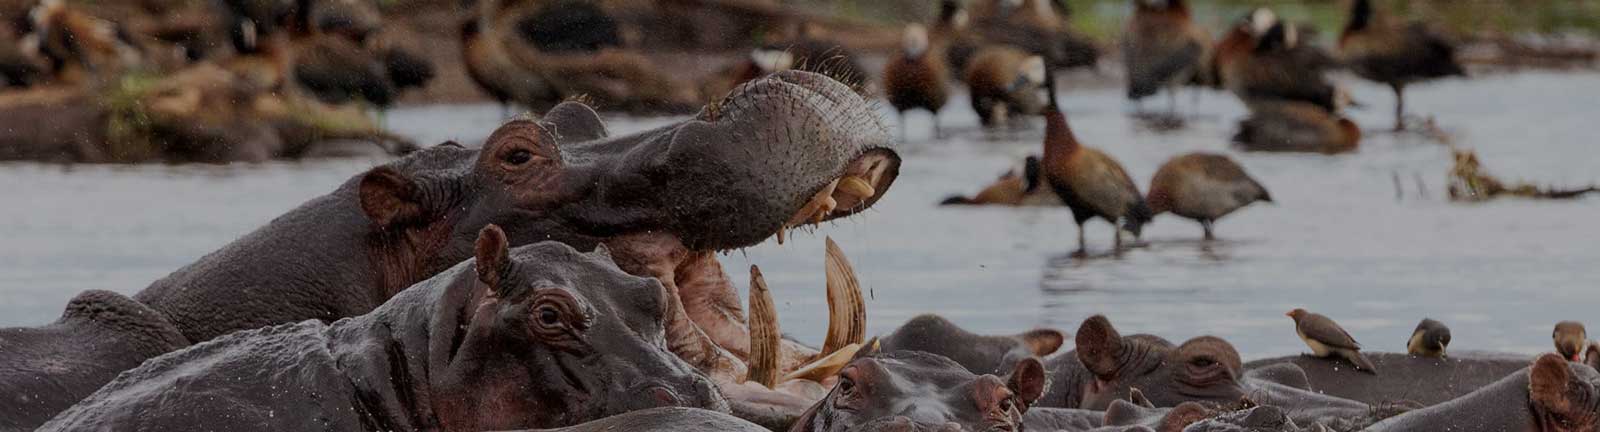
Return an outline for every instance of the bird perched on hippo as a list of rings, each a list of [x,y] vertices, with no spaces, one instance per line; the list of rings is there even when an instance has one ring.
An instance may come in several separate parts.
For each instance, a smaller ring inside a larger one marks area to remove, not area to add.
[[[665,348],[665,291],[657,280],[630,275],[617,268],[604,247],[585,255],[561,243],[545,242],[509,250],[506,232],[491,224],[476,238],[475,257],[401,292],[369,314],[328,324],[315,320],[239,332],[153,359],[127,372],[43,426],[43,431],[124,428],[147,430],[485,430],[566,426],[645,408],[674,405],[726,411],[727,404],[708,379]]]
[[[0,330],[0,386],[14,395],[4,403],[21,408],[0,412],[0,429],[31,429],[145,358],[237,331],[308,320],[329,322],[370,312],[397,293],[470,257],[477,230],[490,223],[501,225],[513,247],[553,239],[584,250],[606,243],[620,267],[636,275],[656,277],[672,291],[673,319],[667,342],[679,356],[719,360],[727,368],[744,363],[749,334],[735,293],[712,253],[757,244],[788,229],[857,214],[881,198],[898,174],[899,160],[876,110],[851,89],[821,75],[790,70],[747,83],[693,117],[667,127],[613,137],[590,107],[570,101],[551,110],[541,121],[520,118],[502,125],[479,150],[449,143],[425,149],[361,174],[131,296],[154,314],[132,326],[106,320],[131,314],[67,314],[58,325]],[[783,345],[788,359],[808,360],[816,350],[792,343]],[[80,297],[84,310],[98,310],[105,299]],[[771,146],[748,146],[750,140],[770,142]],[[58,367],[31,367],[44,361]]]

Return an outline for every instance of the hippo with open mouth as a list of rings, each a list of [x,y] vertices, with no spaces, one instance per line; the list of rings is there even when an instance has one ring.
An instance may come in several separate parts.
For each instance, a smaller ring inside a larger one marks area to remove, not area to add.
[[[672,351],[706,372],[739,381],[749,352],[749,331],[735,293],[713,253],[751,246],[796,227],[856,214],[874,204],[897,178],[900,160],[875,109],[849,88],[820,74],[784,72],[749,82],[684,122],[614,138],[590,107],[569,101],[551,110],[541,120],[515,119],[494,131],[480,150],[447,144],[425,149],[352,178],[329,194],[310,201],[142,290],[119,313],[68,313],[52,326],[0,330],[0,388],[9,389],[0,402],[0,430],[33,428],[149,357],[234,332],[312,319],[327,322],[368,313],[399,292],[470,257],[477,231],[488,223],[501,226],[513,247],[552,239],[586,251],[604,243],[624,272],[657,278],[668,289],[666,342]],[[779,354],[790,370],[823,356],[816,350],[785,340]],[[75,310],[99,310],[106,293],[74,299]],[[859,331],[837,332],[859,340]]]
[[[474,258],[400,293],[369,314],[328,324],[313,320],[238,332],[153,359],[125,373],[45,425],[43,430],[127,429],[134,430],[482,430],[564,426],[655,406],[683,406],[726,410],[726,404],[707,379],[665,349],[665,291],[656,280],[625,274],[612,264],[604,249],[585,255],[561,243],[545,242],[509,250],[505,233],[492,224],[478,238]]]

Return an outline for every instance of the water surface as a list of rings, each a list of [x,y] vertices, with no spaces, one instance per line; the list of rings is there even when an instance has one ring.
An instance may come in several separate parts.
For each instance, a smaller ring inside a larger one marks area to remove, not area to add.
[[[1192,107],[1186,95],[1179,106],[1201,116],[1179,133],[1155,133],[1136,126],[1118,89],[1064,89],[1062,102],[1080,139],[1119,159],[1143,187],[1162,160],[1188,151],[1227,152],[1270,189],[1278,204],[1251,207],[1218,223],[1219,242],[1199,243],[1199,225],[1170,216],[1161,217],[1145,232],[1151,246],[1112,257],[1071,259],[1076,233],[1066,208],[940,208],[934,204],[951,193],[970,194],[1040,145],[1039,128],[1001,133],[980,132],[965,99],[957,97],[942,118],[953,137],[931,141],[925,114],[910,116],[901,177],[885,199],[863,215],[790,236],[792,241],[730,252],[722,260],[743,293],[749,264],[760,264],[777,301],[784,331],[807,341],[819,342],[825,326],[822,238],[832,235],[850,256],[869,295],[870,332],[887,332],[915,314],[935,311],[981,332],[1017,332],[1041,325],[1070,331],[1089,314],[1104,313],[1125,333],[1149,332],[1177,340],[1209,333],[1229,338],[1247,358],[1304,351],[1283,312],[1300,306],[1332,316],[1370,349],[1400,351],[1413,325],[1426,315],[1454,328],[1453,348],[1536,352],[1549,349],[1549,328],[1560,319],[1586,319],[1600,299],[1600,196],[1565,202],[1505,200],[1482,204],[1454,204],[1442,197],[1449,149],[1420,137],[1387,134],[1391,99],[1385,88],[1348,79],[1358,99],[1372,107],[1352,114],[1369,131],[1360,153],[1341,156],[1238,154],[1226,142],[1244,108],[1228,94],[1206,94]],[[70,296],[89,288],[131,293],[379,162],[367,158],[227,166],[75,166],[0,163],[0,184],[7,185],[0,211],[0,325],[38,325],[54,319]],[[1506,179],[1572,186],[1600,181],[1600,152],[1594,131],[1600,74],[1524,73],[1418,85],[1409,94],[1412,111],[1433,115],[1459,146],[1476,149],[1488,169]],[[476,144],[499,122],[498,106],[423,106],[391,112],[389,125],[426,143],[452,139]],[[1110,246],[1110,225],[1094,220],[1089,227],[1090,253],[1104,256]],[[658,126],[667,119],[612,119],[618,133]],[[1393,176],[1404,182],[1403,198],[1397,199]]]

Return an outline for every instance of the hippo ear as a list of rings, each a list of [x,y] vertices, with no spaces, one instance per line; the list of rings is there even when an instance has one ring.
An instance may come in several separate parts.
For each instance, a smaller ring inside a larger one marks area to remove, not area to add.
[[[1121,365],[1120,357],[1124,348],[1122,338],[1106,317],[1102,315],[1095,315],[1085,320],[1081,325],[1076,335],[1077,355],[1081,363],[1091,372],[1101,379],[1107,381],[1115,379]]]
[[[1575,407],[1573,402],[1570,398],[1569,385],[1573,377],[1567,361],[1558,355],[1547,353],[1537,359],[1529,371],[1529,397],[1536,404],[1542,407],[1548,412],[1562,416],[1572,412]]]
[[[475,245],[475,267],[479,280],[490,287],[491,291],[499,292],[504,273],[509,268],[508,255],[508,242],[504,233],[498,226],[491,224],[486,226],[481,230]]]
[[[1036,358],[1029,357],[1019,361],[1008,378],[1007,385],[1010,390],[1025,403],[1030,405],[1042,397],[1046,384],[1047,378],[1042,363]]]
[[[1064,344],[1064,336],[1062,332],[1054,329],[1037,329],[1015,336],[1022,341],[1035,356],[1044,357],[1054,353]]]
[[[847,364],[859,359],[872,357],[878,355],[881,351],[881,345],[879,337],[875,336],[862,344],[860,349],[858,349]]]
[[[380,166],[369,171],[362,176],[358,189],[361,208],[368,218],[381,230],[388,230],[404,226],[422,219],[424,213],[415,182],[389,166]]]
[[[1211,417],[1216,413],[1209,409],[1198,403],[1192,402],[1184,402],[1171,410],[1167,414],[1162,417],[1158,430],[1163,431],[1181,431],[1191,424],[1196,423]]]
[[[1600,343],[1590,341],[1585,350],[1583,363],[1597,370],[1600,370]]]

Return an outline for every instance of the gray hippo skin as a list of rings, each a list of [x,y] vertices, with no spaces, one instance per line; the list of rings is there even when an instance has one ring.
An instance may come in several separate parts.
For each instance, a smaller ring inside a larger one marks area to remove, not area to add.
[[[714,252],[759,244],[782,228],[852,215],[870,206],[886,191],[898,173],[899,156],[885,147],[890,141],[872,106],[841,84],[816,74],[788,71],[750,82],[689,120],[633,135],[611,137],[593,110],[579,103],[564,103],[546,114],[543,121],[513,120],[495,131],[480,150],[447,143],[417,152],[354,177],[329,194],[313,199],[132,296],[181,331],[180,345],[201,342],[236,331],[313,319],[327,323],[371,311],[397,292],[470,257],[477,230],[490,223],[501,225],[513,246],[554,239],[585,251],[605,243],[626,272],[656,277],[669,287],[669,346],[705,347],[707,337],[735,352],[746,334],[737,296],[715,259]],[[0,429],[31,429],[130,367],[177,346],[152,349],[146,340],[167,340],[171,332],[148,326],[54,325],[36,328],[0,330],[0,390]],[[794,223],[792,218],[845,176],[864,178],[871,197],[834,195],[836,205]],[[30,359],[55,347],[94,347],[53,357],[55,367],[37,368]]]
[[[1594,431],[1600,428],[1600,373],[1582,364],[1566,362],[1557,354],[1546,354],[1539,357],[1531,366],[1460,398],[1388,419],[1365,430],[1371,432],[1428,431],[1475,432],[1527,432]]]
[[[551,429],[524,430],[518,432],[667,432],[690,431],[719,432],[766,432],[770,430],[724,413],[700,409],[677,407],[665,407],[637,411],[568,427]]]
[[[92,290],[83,292],[69,302],[61,318],[52,324],[37,328],[0,328],[0,351],[6,360],[0,363],[0,375],[8,385],[0,385],[0,410],[8,414],[0,416],[0,430],[22,430],[29,429],[92,392],[124,370],[136,367],[145,359],[187,346],[188,342],[164,316],[131,299],[109,291]],[[85,363],[102,367],[87,368],[80,379],[31,382],[17,379],[36,375],[41,372],[70,371]],[[76,338],[58,338],[59,334],[82,335]],[[84,347],[118,347],[106,350],[88,349]]]
[[[862,431],[965,431],[1022,430],[1024,414],[1043,391],[1045,375],[1038,359],[1026,358],[1016,365],[1006,379],[993,375],[975,375],[960,365],[943,356],[915,351],[881,352],[863,349],[839,372],[837,385],[793,424],[789,432]]]
[[[508,250],[505,234],[491,224],[478,240],[476,257],[404,291],[371,313],[329,324],[314,320],[238,332],[155,358],[123,374],[46,424],[43,431],[112,430],[248,430],[271,431],[322,430],[481,430],[567,426],[627,412],[661,406],[684,406],[727,410],[726,403],[706,379],[664,348],[664,291],[658,281],[622,273],[603,251],[584,255],[561,243],[547,242]]]
[[[1307,386],[1311,390],[1333,396],[1374,404],[1408,401],[1427,406],[1455,399],[1483,387],[1526,367],[1531,359],[1524,355],[1474,352],[1455,352],[1444,358],[1414,356],[1402,353],[1363,353],[1382,373],[1378,375],[1359,373],[1343,362],[1301,355],[1257,360],[1244,364],[1248,375],[1257,370],[1292,365],[1303,371]],[[1274,378],[1265,378],[1293,386],[1297,385]]]
[[[925,314],[912,318],[889,335],[881,337],[881,350],[885,352],[906,351],[920,351],[940,355],[955,361],[974,373],[981,374],[985,373],[1002,374],[1009,371],[1009,367],[1026,357],[1044,357],[1056,352],[1064,342],[1064,334],[1054,329],[1038,329],[1012,336],[995,336],[974,334],[937,315]]]
[[[1209,336],[1197,337],[1176,346],[1162,338],[1143,334],[1122,337],[1104,316],[1096,315],[1085,320],[1077,331],[1075,350],[1059,354],[1045,361],[1050,377],[1050,388],[1037,405],[1047,407],[1105,410],[1115,401],[1130,400],[1137,388],[1142,399],[1154,407],[1176,407],[1188,401],[1217,406],[1230,406],[1247,399],[1259,404],[1280,406],[1290,411],[1296,421],[1308,423],[1334,421],[1363,427],[1391,414],[1391,410],[1377,409],[1365,403],[1320,394],[1272,382],[1244,378],[1238,352],[1225,340]]]

